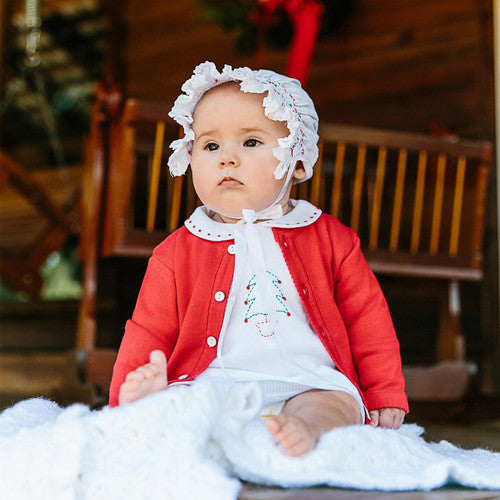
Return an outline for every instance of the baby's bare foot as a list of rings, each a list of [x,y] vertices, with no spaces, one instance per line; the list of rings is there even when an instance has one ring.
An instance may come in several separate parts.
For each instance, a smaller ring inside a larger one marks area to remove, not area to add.
[[[304,456],[315,448],[321,434],[321,431],[297,416],[282,414],[269,418],[266,423],[266,427],[281,447],[284,453],[290,456],[295,457]]]
[[[148,364],[141,366],[134,371],[129,373],[120,388],[119,397],[119,405],[127,404],[164,389],[167,387],[167,371],[166,366],[167,364],[165,354],[159,350],[153,350],[150,355],[150,361]]]

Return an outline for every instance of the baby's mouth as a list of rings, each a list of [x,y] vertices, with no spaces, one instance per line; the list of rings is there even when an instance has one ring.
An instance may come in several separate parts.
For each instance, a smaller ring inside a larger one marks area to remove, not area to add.
[[[219,184],[219,186],[226,187],[234,187],[241,186],[244,184],[239,181],[231,177],[224,177]]]

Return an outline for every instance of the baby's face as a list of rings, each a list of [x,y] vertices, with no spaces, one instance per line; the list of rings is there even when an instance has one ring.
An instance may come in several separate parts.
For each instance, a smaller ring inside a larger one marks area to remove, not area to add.
[[[278,138],[289,136],[289,131],[284,123],[271,120],[264,115],[263,103],[264,94],[245,93],[239,90],[239,85],[235,83],[216,87],[203,96],[195,109],[192,127],[195,135],[192,154],[191,165],[195,190],[202,202],[229,222],[242,215],[242,209],[263,210],[273,203],[281,190],[285,180],[276,180],[273,174],[279,162],[273,155],[273,149],[278,147]],[[284,196],[288,199],[289,193]]]

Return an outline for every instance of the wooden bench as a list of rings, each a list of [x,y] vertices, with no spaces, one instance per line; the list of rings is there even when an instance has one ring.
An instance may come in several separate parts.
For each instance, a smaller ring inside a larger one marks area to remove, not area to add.
[[[465,344],[461,326],[460,281],[479,281],[483,278],[482,257],[483,233],[488,175],[492,159],[492,144],[485,141],[470,141],[356,127],[322,124],[319,129],[322,145],[322,167],[316,171],[310,187],[304,186],[300,195],[305,196],[359,233],[366,258],[376,274],[444,280],[449,284],[444,298],[436,346],[436,363],[431,366],[404,367],[407,393],[411,399],[454,400],[465,396],[469,380],[469,370],[465,355]]]
[[[368,261],[375,273],[445,280],[449,283],[447,298],[437,342],[437,363],[429,367],[405,367],[409,399],[459,399],[466,393],[469,377],[460,322],[460,280],[482,280],[482,244],[487,181],[492,155],[492,146],[489,142],[452,140],[429,136],[329,124],[320,126],[321,154],[312,180],[294,187],[294,195],[310,201],[358,231]],[[106,394],[116,350],[96,350],[97,325],[95,321],[98,267],[100,259],[112,256],[147,258],[157,244],[183,223],[198,203],[188,175],[183,178],[171,178],[166,167],[165,129],[170,106],[129,99],[123,101],[116,90],[106,91],[100,86],[92,112],[92,125],[83,180],[81,254],[84,267],[83,289],[77,338],[77,350],[85,380],[99,388],[102,394]]]

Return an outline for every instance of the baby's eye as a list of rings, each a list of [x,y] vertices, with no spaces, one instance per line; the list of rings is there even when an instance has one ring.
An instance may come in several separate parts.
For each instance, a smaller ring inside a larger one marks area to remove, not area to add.
[[[209,143],[205,145],[205,149],[209,150],[207,151],[214,151],[218,149],[219,147],[216,143],[212,142]]]
[[[255,139],[248,139],[244,142],[244,146],[247,147],[255,147],[261,143],[259,140]]]

